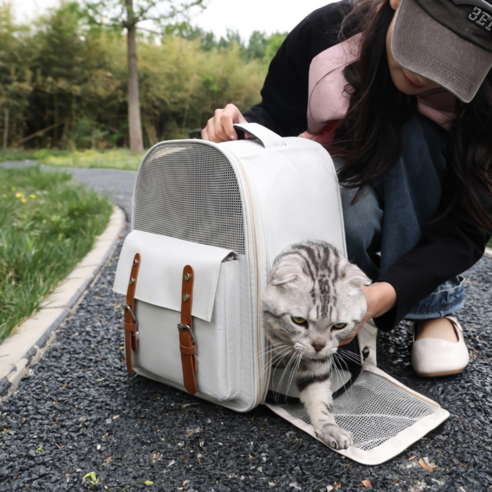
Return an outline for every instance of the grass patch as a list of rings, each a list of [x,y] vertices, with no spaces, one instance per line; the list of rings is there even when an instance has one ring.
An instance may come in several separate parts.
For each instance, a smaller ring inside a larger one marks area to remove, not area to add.
[[[99,168],[105,168],[127,170],[137,170],[144,154],[130,152],[129,149],[118,149],[96,150],[84,150],[71,152],[55,149],[27,150],[15,149],[0,150],[0,162],[28,160],[36,160],[41,164],[54,167]]]
[[[103,232],[110,218],[112,206],[106,198],[70,180],[70,175],[62,172],[43,172],[36,166],[22,169],[0,169],[0,265],[0,343],[21,322],[39,308],[42,301],[91,249],[97,235]]]
[[[57,167],[97,168],[108,168],[126,170],[137,170],[144,154],[137,153],[133,153],[126,149],[92,150],[70,152],[66,151],[60,151],[54,152],[48,149],[43,149],[33,153],[34,157],[40,163],[48,166]]]
[[[10,148],[4,150],[0,149],[0,162],[15,161],[31,160],[35,160],[34,154],[38,151],[35,149],[31,150],[27,150],[14,148]]]

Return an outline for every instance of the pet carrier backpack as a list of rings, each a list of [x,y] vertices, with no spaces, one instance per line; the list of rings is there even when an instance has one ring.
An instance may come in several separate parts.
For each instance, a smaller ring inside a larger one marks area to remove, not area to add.
[[[119,259],[114,287],[116,292],[126,295],[125,316],[125,346],[128,371],[159,381],[239,412],[247,412],[262,403],[314,437],[314,432],[295,388],[286,389],[279,371],[271,372],[266,340],[261,327],[261,299],[274,258],[287,246],[308,239],[325,240],[346,255],[342,210],[337,179],[332,160],[324,148],[315,142],[301,138],[283,138],[256,123],[235,126],[253,136],[255,140],[241,140],[218,144],[199,140],[181,140],[158,143],[149,150],[140,165],[134,190],[131,231],[125,240]],[[364,464],[378,464],[396,455],[445,420],[449,414],[436,403],[408,389],[376,367],[376,328],[367,324],[358,336],[364,362],[356,379],[346,371],[333,383],[334,389],[341,388],[335,395],[334,408],[337,423],[354,434],[354,446],[340,453]],[[267,402],[269,387],[286,396],[277,404]]]

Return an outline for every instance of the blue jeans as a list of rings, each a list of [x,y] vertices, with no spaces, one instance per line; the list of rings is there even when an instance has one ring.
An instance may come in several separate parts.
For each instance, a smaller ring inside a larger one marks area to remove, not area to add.
[[[350,204],[357,190],[341,187],[341,193],[348,253],[349,259],[358,265],[371,279],[375,280],[403,256],[416,246],[422,236],[422,228],[436,212],[440,202],[442,188],[441,183],[447,172],[447,166],[442,152],[445,144],[445,130],[422,115],[417,115],[407,122],[402,128],[402,154],[397,164],[390,173],[372,188],[366,191],[363,197],[355,204]],[[436,318],[452,313],[462,308],[464,304],[464,278],[457,276],[440,285],[433,293],[419,302],[405,318],[413,320]],[[337,169],[343,164],[343,160],[335,157],[334,161]]]

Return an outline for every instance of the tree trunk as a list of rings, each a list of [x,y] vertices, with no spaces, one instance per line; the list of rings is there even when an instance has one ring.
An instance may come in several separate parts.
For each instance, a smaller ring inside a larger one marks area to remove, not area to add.
[[[62,135],[61,144],[61,149],[64,150],[67,148],[68,130],[69,126],[68,122],[68,118],[66,118],[64,124]]]
[[[5,109],[5,117],[4,126],[3,145],[3,149],[7,149],[8,142],[9,124],[9,109]]]
[[[55,122],[53,123],[57,124],[58,122],[58,99],[57,92],[55,92],[54,97],[54,116]],[[57,147],[58,145],[58,126],[55,126],[54,129],[53,147]]]
[[[140,109],[139,102],[139,90],[136,47],[136,28],[133,17],[133,0],[125,0],[127,11],[127,50],[128,70],[129,74],[128,79],[128,109],[129,127],[130,149],[133,152],[144,152]]]
[[[72,108],[71,122],[70,129],[71,127],[70,136],[68,140],[68,147],[71,152],[74,152],[76,149],[75,141],[76,135],[76,102],[75,95],[76,94],[72,93],[72,105],[71,110]]]

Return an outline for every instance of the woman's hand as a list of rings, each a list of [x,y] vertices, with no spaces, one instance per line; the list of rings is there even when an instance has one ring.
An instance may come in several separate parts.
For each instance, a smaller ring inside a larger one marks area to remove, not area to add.
[[[233,123],[247,123],[247,121],[236,106],[232,104],[228,104],[224,109],[216,109],[213,117],[209,119],[206,127],[201,131],[202,139],[218,143],[238,139]]]
[[[392,285],[386,282],[377,282],[369,286],[361,286],[361,289],[366,297],[367,305],[367,312],[362,322],[350,336],[340,341],[338,345],[344,345],[351,342],[365,323],[371,318],[376,318],[384,314],[394,307],[396,304],[397,297],[396,292]]]

